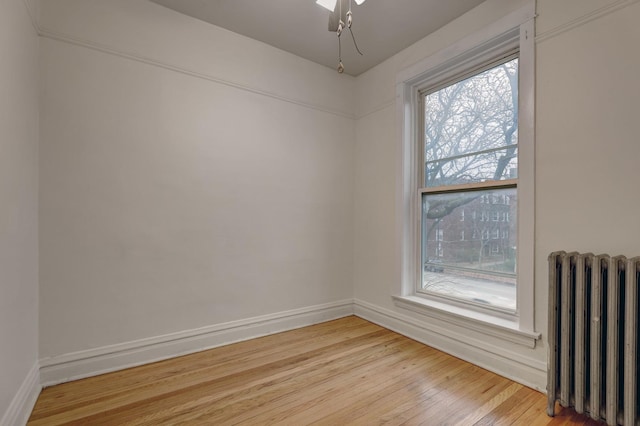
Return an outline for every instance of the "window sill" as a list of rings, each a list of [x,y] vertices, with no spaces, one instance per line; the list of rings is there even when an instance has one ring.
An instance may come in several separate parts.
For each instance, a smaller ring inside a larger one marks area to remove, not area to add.
[[[491,315],[460,307],[453,306],[437,301],[415,296],[393,296],[394,302],[398,307],[408,310],[464,328],[530,348],[535,348],[537,342],[540,338],[540,333],[533,332],[520,329],[517,321],[495,317]]]

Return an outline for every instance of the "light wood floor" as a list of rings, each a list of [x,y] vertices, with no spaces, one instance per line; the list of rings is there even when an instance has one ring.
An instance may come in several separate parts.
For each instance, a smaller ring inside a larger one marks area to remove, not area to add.
[[[297,425],[315,424],[330,425],[422,424],[427,425],[566,425],[584,424],[589,420],[562,409],[553,420],[545,415],[546,397],[540,393],[356,317],[342,319],[143,366],[47,388],[41,393],[28,425],[174,425],[178,424],[215,425],[237,424],[254,425],[276,424]]]

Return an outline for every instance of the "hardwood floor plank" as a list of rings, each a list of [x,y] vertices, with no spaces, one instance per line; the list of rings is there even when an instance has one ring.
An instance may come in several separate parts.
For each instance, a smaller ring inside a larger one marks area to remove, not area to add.
[[[226,362],[171,376],[131,387],[121,389],[115,393],[94,398],[89,404],[85,401],[66,406],[64,410],[52,410],[53,415],[48,416],[48,422],[56,422],[58,412],[62,421],[85,418],[96,423],[105,421],[113,415],[117,416],[128,409],[137,407],[142,403],[149,403],[176,393],[186,393],[196,394],[204,390],[221,395],[229,390],[248,383],[270,379],[276,374],[294,374],[301,368],[296,368],[298,363],[309,358],[308,352],[306,348],[310,348],[315,357],[322,360],[323,356],[334,347],[344,350],[346,346],[358,344],[360,340],[368,338],[367,334],[349,339],[338,339],[325,342],[323,347],[309,343],[301,342],[294,348],[289,347],[292,356],[287,356],[281,350],[256,361],[261,364],[252,368],[247,358],[243,357],[236,359],[232,363]],[[387,334],[385,330],[378,328],[371,335],[376,336]],[[100,412],[99,416],[88,416],[91,412]],[[34,425],[38,425],[38,418],[34,418]],[[265,374],[270,376],[264,379]]]
[[[532,395],[528,388],[523,387],[502,403],[480,420],[473,425],[478,426],[502,424],[513,424],[515,420],[512,417],[521,415],[523,413],[518,409],[527,403],[527,398],[531,397]],[[524,407],[525,411],[529,406]]]
[[[415,404],[403,413],[402,417],[407,419],[407,424],[412,424],[416,425],[425,424],[438,424],[451,417],[453,413],[462,414],[456,409],[449,409],[450,406],[460,407],[460,399],[469,398],[468,391],[474,389],[478,386],[478,381],[486,380],[492,373],[467,363],[461,363],[466,366],[458,373],[449,377],[444,381],[430,388],[419,397],[415,399]],[[464,413],[468,413],[467,410],[472,411],[472,406],[462,408]],[[448,410],[439,409],[446,405]]]
[[[261,425],[265,424],[314,425],[479,425],[524,424],[528,426],[597,423],[563,408],[554,419],[546,416],[546,398],[540,393],[359,318],[354,316],[250,340],[168,360],[47,388],[40,394],[28,425],[60,425]]]
[[[386,377],[386,386],[376,389],[374,393],[363,395],[352,401],[344,409],[335,411],[321,419],[321,423],[328,424],[335,422],[342,421],[357,423],[365,423],[375,419],[384,418],[386,414],[393,411],[396,407],[400,407],[400,412],[405,413],[402,404],[408,401],[417,401],[427,391],[436,389],[440,383],[446,382],[451,376],[472,368],[470,364],[451,365],[451,358],[447,356],[441,362],[432,364],[427,361],[416,360],[417,369],[411,369],[401,376],[391,375]],[[392,417],[396,417],[397,413],[393,413]],[[388,379],[393,376],[393,380]]]
[[[390,386],[401,381],[406,377],[417,374],[417,360],[427,358],[428,354],[416,347],[415,342],[411,342],[403,351],[393,353],[377,364],[367,366],[363,369],[354,370],[355,374],[350,375],[351,380],[344,386],[342,376],[335,377],[333,381],[311,390],[316,396],[301,403],[299,399],[293,401],[290,409],[285,411],[281,410],[277,413],[267,412],[252,419],[258,422],[275,423],[286,420],[294,423],[307,424],[322,420],[326,425],[334,421],[332,418],[324,419],[329,412],[338,413],[336,417],[342,422],[348,421],[346,413],[353,415],[357,407],[353,406],[353,401],[358,401],[370,408],[371,396],[390,391]],[[436,365],[440,365],[435,356],[430,357]],[[440,358],[440,362],[444,362],[447,358]],[[340,410],[344,404],[349,404]],[[388,379],[394,377],[393,382]]]
[[[519,400],[517,404],[512,405],[512,407],[517,407],[517,410],[512,409],[503,414],[491,424],[498,426],[508,425],[522,423],[524,419],[521,419],[523,412],[535,405],[539,406],[541,400],[540,395],[537,395],[530,392],[525,388],[522,389],[514,394],[514,400],[522,396]],[[505,405],[506,401],[501,406]]]
[[[307,352],[326,345],[355,338],[373,332],[383,330],[378,326],[362,320],[346,324],[335,324],[325,323],[307,328],[290,331],[286,336],[282,333],[222,347],[216,348],[215,352],[206,351],[135,368],[136,374],[131,374],[129,369],[77,381],[75,387],[57,386],[46,389],[48,398],[44,399],[42,405],[38,404],[32,418],[38,419],[41,410],[51,414],[52,410],[68,411],[78,406],[83,406],[89,401],[97,402],[101,399],[107,399],[126,392],[141,391],[150,386],[157,387],[158,382],[167,382],[178,381],[191,375],[215,377],[243,369],[257,358],[263,362],[282,359],[284,356]],[[47,404],[50,400],[54,407]]]
[[[521,385],[514,383],[510,383],[504,379],[503,385],[507,386],[503,388],[496,388],[501,390],[497,394],[493,394],[486,402],[467,415],[463,418],[454,423],[459,426],[472,425],[479,421],[491,412],[498,406],[511,397],[521,388]]]
[[[264,400],[257,400],[253,399],[252,403],[264,407],[259,413],[245,411],[233,417],[234,422],[246,421],[250,423],[260,422],[259,416],[266,417],[277,415],[278,411],[293,414],[300,403],[300,395],[302,391],[307,396],[305,403],[325,392],[335,392],[336,383],[347,388],[362,380],[360,376],[370,369],[379,367],[384,365],[384,359],[391,354],[406,351],[407,339],[393,340],[381,347],[377,346],[369,350],[361,351],[351,356],[341,358],[339,362],[332,362],[317,370],[312,377],[298,381],[296,386],[292,386],[287,389],[270,389],[269,395],[265,395],[267,402],[272,396],[274,401],[265,407]],[[208,420],[224,421],[229,415],[225,417],[203,417]]]
[[[196,412],[185,412],[171,418],[175,421],[197,420],[212,423],[223,422],[233,418],[237,421],[243,413],[251,412],[250,409],[270,402],[270,406],[274,406],[286,396],[293,393],[297,399],[299,390],[306,390],[316,382],[324,380],[328,376],[338,373],[351,363],[350,358],[357,357],[364,361],[366,358],[375,359],[380,356],[384,357],[385,352],[380,349],[381,344],[378,338],[370,343],[359,345],[356,350],[345,351],[341,348],[335,348],[335,353],[328,353],[321,357],[304,360],[295,368],[278,375],[271,372],[266,372],[266,380],[254,381],[242,387],[236,385],[234,391],[227,394],[222,398],[210,402],[207,406]],[[403,340],[390,335],[384,342],[386,352],[398,345],[397,351],[404,344]],[[173,401],[161,401],[169,403]]]
[[[96,401],[126,392],[136,391],[151,386],[157,387],[158,383],[179,382],[183,387],[185,378],[196,375],[212,378],[221,377],[243,370],[258,358],[263,363],[282,360],[286,356],[290,357],[332,344],[347,341],[374,332],[382,332],[383,328],[364,322],[359,324],[357,329],[346,332],[341,328],[319,337],[314,326],[310,327],[308,335],[303,335],[288,341],[280,342],[283,336],[279,335],[267,336],[274,338],[264,341],[265,338],[255,339],[259,347],[253,348],[244,342],[169,360],[77,381],[73,387],[63,386],[56,386],[46,389],[44,393],[48,398],[43,400],[43,404],[36,407],[33,418],[37,418],[40,409],[50,410],[46,403],[52,400],[58,410],[65,410],[77,405],[82,405],[88,400]],[[295,330],[290,333],[299,334]]]

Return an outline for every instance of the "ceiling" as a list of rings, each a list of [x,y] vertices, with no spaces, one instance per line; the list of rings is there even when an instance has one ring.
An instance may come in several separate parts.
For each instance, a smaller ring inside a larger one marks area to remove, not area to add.
[[[336,33],[328,31],[329,11],[316,4],[314,0],[150,0],[176,11],[260,41],[323,65],[336,69],[338,64],[338,45]],[[348,32],[342,34],[342,58],[346,73],[355,76],[373,67],[406,47],[423,38],[479,4],[484,0],[369,0],[358,6],[353,2],[353,31],[363,56],[358,55]]]

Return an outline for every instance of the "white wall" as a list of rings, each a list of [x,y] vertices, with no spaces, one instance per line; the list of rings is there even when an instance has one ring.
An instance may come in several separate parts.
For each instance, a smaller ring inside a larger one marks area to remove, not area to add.
[[[353,79],[266,45],[184,16],[144,0],[93,1],[62,0],[42,4],[41,60],[42,77],[40,238],[41,274],[40,354],[44,360],[132,341],[352,299],[353,207]]]
[[[639,39],[640,4],[632,0],[538,0],[537,38],[536,327],[544,337],[533,350],[431,320],[451,333],[425,332],[426,318],[393,305],[390,295],[396,279],[396,144],[395,74],[523,5],[527,0],[490,0],[356,79],[142,0],[60,0],[42,3],[40,63],[40,213],[38,222],[38,181],[37,40],[24,6],[17,0],[0,2],[0,117],[3,154],[0,158],[0,215],[3,237],[0,241],[0,341],[13,343],[0,346],[0,414],[22,390],[37,353],[38,225],[40,230],[40,354],[44,367],[85,360],[112,350],[138,350],[129,343],[152,344],[154,337],[242,326],[247,319],[277,317],[279,313],[348,302],[355,295],[357,312],[538,388],[544,388],[546,314],[546,255],[559,248],[636,255],[639,226],[634,166],[640,150],[632,120],[637,116],[639,61],[634,41]]]
[[[20,416],[31,386],[36,381],[38,350],[38,115],[38,38],[25,3],[19,0],[2,0],[0,4],[0,349],[0,423],[21,420]]]
[[[592,2],[594,6],[611,6],[607,13],[562,32],[554,31],[558,15],[574,20],[579,1],[574,5],[548,0],[539,0],[541,12],[538,25],[537,114],[537,255],[539,259],[537,273],[541,286],[546,270],[543,263],[550,251],[564,249],[633,256],[640,255],[640,230],[638,184],[640,176],[637,160],[640,156],[640,141],[638,130],[640,87],[640,57],[638,53],[640,6],[638,2],[610,1]],[[588,10],[580,10],[589,19]]]
[[[356,130],[354,284],[355,297],[360,310],[371,318],[537,388],[544,389],[546,368],[547,286],[547,255],[554,250],[574,250],[639,255],[637,240],[640,233],[637,160],[640,156],[636,125],[638,113],[640,58],[637,54],[637,42],[640,38],[640,6],[636,1],[575,0],[569,1],[537,0],[537,83],[535,317],[536,330],[544,334],[536,349],[529,349],[433,320],[395,306],[390,296],[398,277],[394,267],[397,240],[395,224],[397,143],[395,96],[395,76],[401,70],[483,27],[522,5],[521,1],[490,0],[356,79],[357,119]],[[442,328],[446,333],[433,333],[434,326]]]

